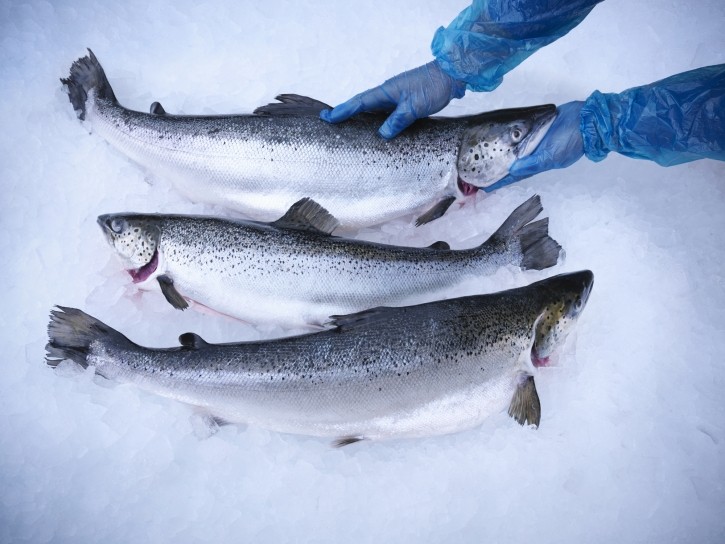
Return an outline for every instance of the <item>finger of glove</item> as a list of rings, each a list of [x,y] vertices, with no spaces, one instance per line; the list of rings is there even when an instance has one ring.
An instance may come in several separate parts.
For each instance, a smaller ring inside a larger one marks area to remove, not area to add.
[[[408,105],[401,103],[389,117],[388,117],[379,130],[379,134],[386,139],[391,139],[397,136],[405,129],[415,122],[418,117],[413,113]]]
[[[550,165],[551,159],[548,153],[540,151],[526,157],[516,160],[509,169],[509,174],[519,179],[526,178],[555,167],[555,165]]]
[[[344,121],[357,114],[362,112],[377,111],[391,111],[396,105],[386,93],[380,87],[376,87],[355,96],[349,100],[339,105],[331,110],[324,110],[320,112],[320,118],[331,123],[338,123]]]

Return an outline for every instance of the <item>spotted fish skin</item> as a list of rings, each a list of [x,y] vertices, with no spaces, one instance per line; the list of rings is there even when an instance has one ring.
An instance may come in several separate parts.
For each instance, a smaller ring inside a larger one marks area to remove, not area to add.
[[[384,140],[376,134],[382,118],[368,113],[336,126],[320,121],[318,113],[326,104],[297,95],[281,95],[283,102],[258,108],[256,115],[203,116],[169,115],[156,103],[151,114],[128,110],[119,104],[96,57],[90,53],[73,64],[69,78],[64,79],[72,105],[93,131],[154,175],[171,181],[176,188],[194,201],[217,204],[239,212],[254,220],[271,221],[283,214],[293,203],[306,196],[313,199],[337,217],[344,229],[380,223],[402,215],[427,211],[440,202],[452,203],[498,180],[485,177],[490,173],[505,173],[524,147],[522,142],[546,131],[542,122],[529,123],[525,120],[554,118],[556,110],[553,105],[465,117],[420,120],[395,140]],[[500,130],[511,130],[509,123],[531,127],[531,133],[514,146],[497,145],[497,155],[487,155],[492,170],[471,164],[466,155],[465,182],[458,177],[459,150],[465,138],[467,149],[477,149],[490,127],[496,129],[495,141],[501,141]]]
[[[535,393],[531,353],[549,334],[538,322],[551,307],[562,308],[569,322],[577,320],[591,289],[594,278],[589,270],[550,278],[524,287],[495,294],[458,298],[402,308],[379,308],[336,318],[334,330],[268,341],[213,345],[190,333],[181,336],[182,348],[150,349],[138,346],[108,326],[76,309],[64,308],[53,310],[49,327],[48,364],[55,367],[61,359],[71,359],[109,379],[135,385],[150,392],[189,403],[224,421],[246,423],[276,431],[339,438],[342,444],[361,438],[374,440],[397,437],[414,437],[450,433],[475,426],[490,415],[520,405],[522,384]]]
[[[167,215],[115,214],[100,216],[98,221],[109,242],[128,264],[130,273],[143,289],[165,288],[170,280],[179,295],[221,313],[257,323],[279,323],[289,326],[324,326],[330,315],[349,313],[380,305],[400,305],[439,298],[448,289],[471,277],[492,274],[502,266],[541,269],[555,265],[562,249],[548,234],[547,219],[531,222],[542,210],[539,196],[534,196],[516,209],[497,232],[479,247],[463,250],[454,250],[392,246],[333,236],[293,215],[297,228],[264,223],[207,217]],[[306,209],[316,210],[322,227],[335,225],[334,219],[312,201],[304,201]],[[155,248],[157,253],[150,256],[148,248]],[[159,285],[157,278],[166,277]]]

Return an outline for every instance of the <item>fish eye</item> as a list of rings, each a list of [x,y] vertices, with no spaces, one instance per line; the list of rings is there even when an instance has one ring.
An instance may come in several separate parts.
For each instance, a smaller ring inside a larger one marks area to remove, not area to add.
[[[511,133],[511,135],[514,141],[518,141],[521,139],[522,133],[518,128],[514,128]]]
[[[119,218],[116,218],[112,219],[109,226],[113,232],[119,234],[124,230],[125,226],[125,222],[123,219]]]

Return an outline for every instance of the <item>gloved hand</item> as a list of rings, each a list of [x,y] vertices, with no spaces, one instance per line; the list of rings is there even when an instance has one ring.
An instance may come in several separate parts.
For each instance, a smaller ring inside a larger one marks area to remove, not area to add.
[[[524,179],[547,170],[568,167],[584,155],[584,148],[581,130],[581,112],[584,102],[580,101],[574,101],[562,105],[557,108],[557,117],[533,153],[514,162],[511,167],[508,175],[494,184],[483,189],[488,192]]]
[[[393,111],[378,131],[383,138],[390,139],[396,136],[417,119],[429,116],[441,110],[454,98],[464,97],[466,87],[465,83],[456,80],[444,72],[436,60],[415,69],[400,74],[386,81],[381,85],[359,94],[331,110],[323,110],[320,114],[320,118],[327,122],[336,123],[344,121],[361,112],[386,111]]]

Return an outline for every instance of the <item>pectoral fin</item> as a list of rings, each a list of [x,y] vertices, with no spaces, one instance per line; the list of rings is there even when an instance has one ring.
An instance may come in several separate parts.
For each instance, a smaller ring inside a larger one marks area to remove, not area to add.
[[[449,196],[442,199],[429,210],[416,219],[416,226],[420,226],[439,218],[443,215],[456,199],[456,196]]]
[[[185,310],[189,305],[188,303],[176,289],[172,279],[166,275],[162,275],[157,277],[162,293],[168,302],[176,309]]]
[[[516,420],[520,425],[532,424],[539,428],[541,410],[539,398],[537,393],[533,376],[526,375],[522,377],[515,391],[508,410],[508,414]]]

